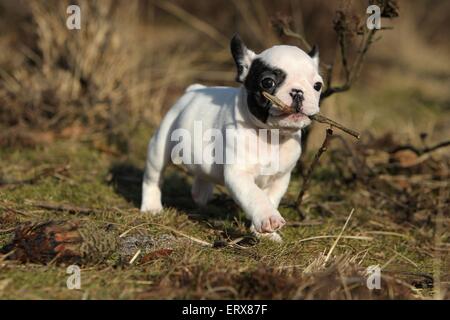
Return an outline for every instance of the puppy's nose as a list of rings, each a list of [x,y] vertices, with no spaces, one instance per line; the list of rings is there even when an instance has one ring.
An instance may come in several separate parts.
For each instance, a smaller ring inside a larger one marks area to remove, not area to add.
[[[300,89],[292,89],[290,93],[289,93],[293,100],[293,103],[297,112],[300,112],[300,108],[304,99],[304,94],[302,90]]]
[[[301,95],[303,95],[303,91],[300,89],[292,88],[294,89],[291,89],[290,95],[292,96],[300,94]]]
[[[304,100],[304,94],[302,90],[300,89],[291,89],[291,92],[289,93],[293,100],[297,100],[302,101]]]

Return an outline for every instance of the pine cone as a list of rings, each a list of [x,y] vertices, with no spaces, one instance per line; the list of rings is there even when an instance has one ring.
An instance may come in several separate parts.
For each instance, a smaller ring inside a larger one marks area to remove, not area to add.
[[[19,227],[15,232],[12,242],[1,249],[0,252],[5,253],[13,252],[8,258],[22,262],[47,263],[53,261],[57,263],[69,263],[84,264],[90,262],[99,262],[103,261],[112,255],[117,249],[117,237],[113,234],[89,222],[77,220],[69,221],[49,221],[41,223],[34,223]]]

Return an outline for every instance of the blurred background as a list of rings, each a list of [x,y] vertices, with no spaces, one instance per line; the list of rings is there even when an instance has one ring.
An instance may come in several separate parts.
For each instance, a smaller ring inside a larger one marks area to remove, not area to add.
[[[32,1],[0,0],[0,145],[17,147],[51,142],[57,139],[98,139],[122,152],[142,147],[145,143],[132,143],[133,137],[142,136],[145,141],[165,112],[188,85],[197,82],[213,85],[238,86],[234,81],[235,70],[228,48],[229,38],[238,31],[250,48],[257,52],[275,44],[286,43],[303,46],[297,39],[278,35],[271,22],[275,18],[286,19],[293,31],[303,35],[309,43],[319,45],[322,62],[329,64],[338,61],[337,40],[333,25],[337,9],[365,19],[368,2],[344,0],[328,1],[261,1],[257,0],[237,1],[138,0],[134,1],[109,0],[95,1]],[[323,113],[358,130],[376,135],[392,131],[402,141],[417,141],[421,132],[426,132],[430,140],[437,141],[449,135],[450,90],[449,35],[450,1],[398,1],[399,17],[382,20],[382,27],[390,28],[379,33],[365,60],[361,75],[350,91],[325,100],[322,107]],[[81,8],[81,30],[68,30],[65,25],[67,17],[66,9],[68,4],[78,4]],[[338,85],[341,70],[337,69],[334,79]],[[314,145],[318,142],[313,133],[309,143]]]

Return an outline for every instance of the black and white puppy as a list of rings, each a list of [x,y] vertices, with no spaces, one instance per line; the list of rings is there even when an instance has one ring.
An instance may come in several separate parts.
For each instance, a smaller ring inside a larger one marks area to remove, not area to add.
[[[141,212],[159,213],[163,208],[161,202],[161,175],[168,162],[182,163],[195,177],[192,189],[192,195],[195,202],[200,205],[204,205],[211,199],[215,183],[224,185],[236,202],[243,210],[252,223],[252,228],[255,232],[268,234],[275,240],[280,239],[276,231],[284,225],[285,221],[277,209],[281,199],[287,189],[291,173],[301,154],[301,129],[310,124],[309,116],[319,112],[319,100],[323,81],[318,71],[318,51],[314,50],[308,54],[294,46],[281,45],[275,46],[257,54],[247,48],[239,36],[235,35],[231,41],[231,51],[237,67],[237,81],[244,84],[237,88],[229,87],[208,87],[198,84],[191,85],[165,116],[159,128],[149,143],[143,186]],[[295,109],[296,113],[284,114],[262,95],[262,90],[270,93]],[[213,153],[212,161],[204,161],[205,148]],[[276,147],[276,153],[270,147]],[[267,131],[271,135],[267,139]]]

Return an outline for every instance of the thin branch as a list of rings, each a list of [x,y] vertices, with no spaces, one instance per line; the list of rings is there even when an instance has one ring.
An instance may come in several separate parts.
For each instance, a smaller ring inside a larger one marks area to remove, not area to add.
[[[340,34],[338,42],[340,48],[341,62],[344,70],[345,82],[342,86],[333,86],[330,81],[325,91],[323,91],[320,97],[321,101],[335,93],[345,92],[345,91],[349,90],[358,77],[361,71],[363,62],[371,44],[374,42],[373,38],[377,30],[372,28],[363,39],[355,59],[350,68],[348,62],[348,52],[347,52],[345,36]],[[331,77],[330,72],[327,77]]]
[[[428,148],[424,148],[422,151],[422,153],[427,153],[432,152],[445,147],[450,146],[450,140],[449,140],[437,144],[433,146]]]
[[[321,101],[335,93],[345,92],[350,89],[358,77],[360,73],[364,59],[372,43],[375,42],[374,35],[379,30],[375,29],[368,30],[364,27],[364,33],[357,29],[352,28],[346,15],[343,11],[336,11],[337,18],[334,21],[334,28],[337,34],[340,59],[345,79],[342,85],[336,86],[332,84],[333,71],[333,67],[321,62],[321,66],[324,66],[327,72],[326,89],[321,93]],[[289,26],[289,19],[279,17],[272,22],[274,27],[280,35],[287,36],[298,40],[305,49],[309,51],[312,47],[308,42],[303,35],[292,30]],[[363,36],[355,58],[351,64],[349,60],[348,41],[348,37],[354,34]],[[388,30],[388,27],[384,27],[380,30]]]
[[[6,234],[14,232],[16,229],[15,227],[11,228],[5,229],[0,229],[0,234]]]
[[[308,189],[310,180],[312,173],[317,165],[322,154],[327,150],[331,136],[333,135],[333,130],[331,129],[327,129],[326,131],[326,135],[321,147],[316,154],[313,161],[306,174],[304,178],[303,184],[300,192],[297,198],[296,205],[298,212],[301,212],[300,207],[301,207],[304,195],[307,190]]]
[[[66,171],[70,168],[70,165],[65,165],[60,167],[54,168],[47,168],[33,177],[28,179],[9,181],[1,181],[0,179],[0,189],[3,188],[7,188],[30,184],[34,184],[38,181],[42,179],[50,176],[54,176],[62,173]]]
[[[101,210],[91,208],[74,206],[72,205],[61,204],[45,202],[30,202],[30,205],[39,208],[56,211],[61,211],[78,214],[90,214],[95,213],[100,211]]]
[[[442,148],[450,146],[450,140],[448,140],[436,144],[430,147],[425,147],[421,149],[418,148],[412,145],[404,145],[398,146],[388,152],[393,153],[403,150],[408,150],[412,151],[418,155],[423,155],[427,153],[430,153]]]
[[[30,216],[35,216],[35,215],[28,212],[26,212],[12,208],[8,206],[3,203],[0,203],[0,208],[1,208],[6,211],[7,211],[24,216],[26,217],[32,215]]]
[[[307,51],[309,51],[313,48],[312,47],[305,38],[305,37],[300,34],[295,32],[289,28],[289,27],[284,24],[282,24],[280,25],[282,33],[287,36],[290,37],[297,39],[301,42]]]

